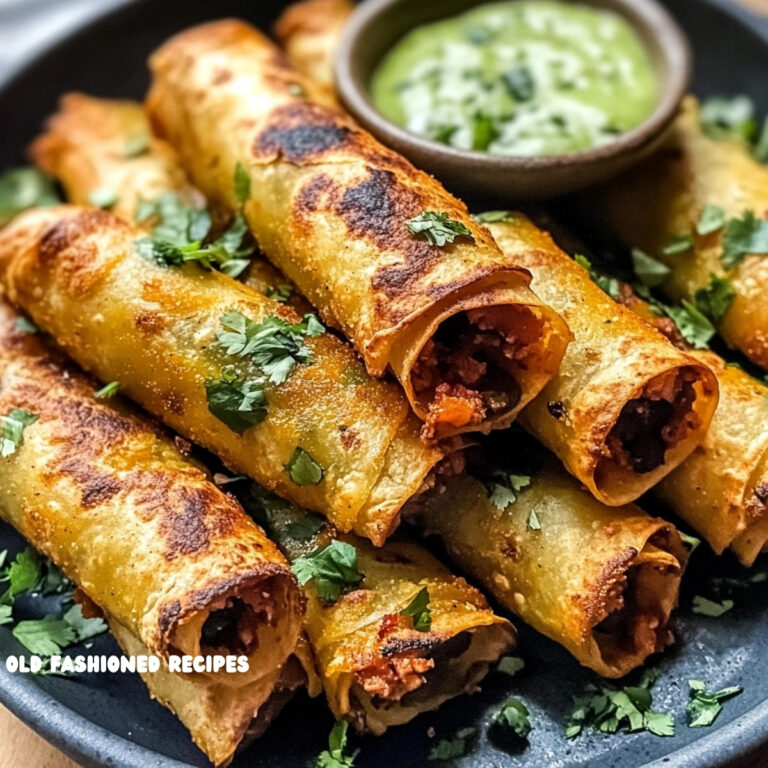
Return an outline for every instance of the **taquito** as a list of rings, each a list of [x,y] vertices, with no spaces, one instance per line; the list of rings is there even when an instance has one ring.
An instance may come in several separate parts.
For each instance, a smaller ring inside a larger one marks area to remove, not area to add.
[[[731,140],[716,140],[705,135],[699,123],[698,104],[690,96],[685,102],[669,143],[649,160],[605,189],[585,197],[584,202],[590,212],[598,216],[601,226],[608,226],[628,247],[642,249],[667,265],[670,271],[662,289],[674,302],[683,298],[694,303],[697,291],[708,286],[711,275],[727,276],[736,294],[717,326],[724,340],[760,366],[768,368],[768,236],[768,168],[753,158],[744,143]]]
[[[745,566],[751,566],[759,554],[768,547],[768,414],[768,387],[737,366],[729,365],[718,355],[708,350],[691,350],[670,318],[653,312],[647,302],[636,295],[628,285],[622,284],[620,301],[668,336],[676,344],[710,368],[717,377],[720,395],[718,405],[704,440],[686,460],[656,486],[653,492],[697,532],[719,554],[730,547]]]
[[[419,545],[401,540],[389,540],[383,548],[375,549],[367,542],[349,535],[338,539],[356,550],[356,569],[364,578],[335,602],[322,601],[312,581],[305,585],[308,607],[305,626],[330,708],[337,719],[349,719],[359,730],[382,734],[388,727],[408,722],[422,712],[434,710],[449,699],[474,690],[487,671],[514,643],[515,635],[511,623],[493,613],[483,596],[463,579],[456,577]],[[322,551],[337,535],[330,525],[312,525],[313,519],[291,504],[253,488],[246,503],[295,565],[302,558]],[[421,614],[409,614],[409,607],[421,598]]]
[[[151,232],[158,222],[154,215],[137,220],[143,203],[157,203],[171,195],[176,199],[176,216],[180,206],[195,210],[203,209],[205,202],[202,194],[191,186],[175,152],[169,144],[152,135],[142,105],[137,102],[96,98],[78,93],[71,93],[61,97],[59,111],[47,121],[45,132],[30,146],[30,156],[37,166],[60,181],[65,190],[68,202],[84,206],[90,206],[95,192],[104,191],[111,197],[110,212]],[[258,253],[254,253],[241,277],[242,282],[261,293],[271,295],[282,286],[288,286],[288,280]],[[286,302],[300,313],[310,311],[310,306],[294,289]]]
[[[380,545],[397,525],[401,506],[424,486],[442,453],[421,443],[418,423],[395,384],[370,379],[350,348],[311,317],[303,321],[293,310],[242,285],[215,270],[206,270],[194,263],[167,267],[140,254],[143,232],[106,211],[62,206],[25,212],[0,234],[0,278],[13,302],[25,309],[78,363],[104,381],[118,381],[123,392],[184,436],[217,454],[232,470],[251,476],[266,487],[304,507],[325,514],[342,532],[353,530]]]
[[[349,0],[303,0],[290,5],[280,16],[274,26],[274,33],[287,55],[292,65],[333,94],[334,90],[333,62],[339,37],[355,6]]]
[[[227,20],[200,26],[174,37],[152,56],[153,84],[147,101],[153,128],[177,148],[192,180],[215,206],[241,210],[262,251],[307,297],[327,323],[342,330],[354,344],[372,375],[381,376],[389,366],[401,383],[414,410],[425,423],[423,434],[428,440],[467,431],[506,427],[556,372],[569,336],[564,322],[529,289],[530,275],[500,252],[487,231],[470,217],[466,208],[430,177],[376,141],[344,114],[318,103],[317,85],[290,67],[279,50],[258,31],[239,21]],[[252,192],[244,201],[231,181],[238,174]]]
[[[501,250],[533,274],[532,288],[567,321],[573,335],[558,374],[522,413],[519,422],[562,460],[566,468],[601,501],[612,506],[636,500],[685,459],[702,442],[718,402],[717,379],[706,365],[675,347],[663,335],[620,306],[592,281],[587,270],[558,248],[549,235],[521,214],[509,214],[506,221],[488,225]]]
[[[448,479],[444,492],[424,495],[408,511],[427,532],[439,535],[454,562],[506,607],[534,628],[564,646],[582,664],[605,677],[619,678],[674,641],[668,620],[676,604],[687,553],[673,525],[650,517],[636,506],[608,507],[600,503],[549,458],[528,474],[499,480],[499,468],[485,469],[491,481],[484,483],[467,474]],[[509,454],[507,449],[495,449],[494,456]]]
[[[51,352],[38,336],[17,330],[15,314],[4,300],[0,303],[0,414],[3,418],[3,437],[0,461],[0,518],[14,526],[33,546],[52,560],[90,599],[122,623],[156,655],[247,655],[250,671],[235,675],[205,672],[221,685],[244,686],[279,668],[296,644],[303,616],[301,591],[284,557],[234,499],[218,489],[201,467],[180,453],[173,440],[163,434],[155,424],[134,413],[118,397],[99,401],[94,395],[96,383]]]
[[[151,697],[175,714],[188,730],[193,741],[215,766],[227,766],[237,752],[241,751],[253,740],[261,736],[296,690],[307,682],[307,674],[314,675],[307,649],[300,646],[298,653],[290,656],[285,664],[260,679],[239,688],[223,685],[197,675],[171,672],[165,661],[161,659],[161,668],[156,672],[141,675]],[[132,656],[145,655],[150,652],[133,633],[107,615],[109,629],[126,655]]]

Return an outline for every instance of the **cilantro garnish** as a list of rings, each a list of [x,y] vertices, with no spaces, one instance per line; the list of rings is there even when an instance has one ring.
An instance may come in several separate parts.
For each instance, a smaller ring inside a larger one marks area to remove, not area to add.
[[[236,201],[241,205],[248,201],[251,195],[251,180],[248,172],[242,164],[238,161],[235,166],[233,177],[234,185],[234,192]]]
[[[524,660],[522,658],[514,656],[505,656],[500,659],[497,666],[497,670],[502,673],[511,676],[515,675],[524,668],[525,664]]]
[[[494,223],[511,221],[511,216],[509,211],[505,210],[492,210],[473,215],[473,218],[480,223]]]
[[[700,109],[699,118],[702,128],[709,137],[719,140],[725,139],[752,140],[757,129],[757,125],[754,115],[754,105],[750,98],[744,95],[737,95],[729,98],[723,97],[712,97],[703,102]]]
[[[223,372],[222,378],[206,380],[205,385],[208,407],[211,413],[235,432],[242,434],[246,429],[259,423],[266,418],[268,402],[265,394],[263,381],[238,378],[230,368]]]
[[[691,698],[687,706],[687,712],[689,716],[689,727],[707,727],[715,721],[722,709],[721,702],[740,694],[744,689],[740,686],[731,686],[712,693],[708,692],[706,684],[698,680],[689,680],[689,692]]]
[[[12,615],[12,608],[10,605],[6,605],[0,604],[0,626],[13,622]]]
[[[263,294],[271,299],[285,304],[291,297],[295,288],[292,284],[286,283],[268,287]]]
[[[131,159],[146,154],[150,148],[149,136],[145,133],[140,133],[127,138],[124,144],[122,152],[122,157],[126,159]]]
[[[21,167],[6,171],[0,177],[0,227],[4,226],[19,213],[33,207],[42,207],[54,205],[60,202],[52,178],[32,167]]]
[[[291,479],[296,485],[303,486],[318,485],[321,481],[324,474],[324,470],[312,457],[307,451],[300,447],[296,447],[285,467]]]
[[[290,537],[297,540],[304,541],[310,539],[325,527],[325,523],[322,518],[308,514],[295,522],[288,525],[287,532]]]
[[[503,78],[504,83],[511,96],[518,102],[530,101],[535,96],[536,86],[533,76],[529,68],[525,66],[517,66],[504,73]]]
[[[710,234],[724,228],[726,221],[725,212],[718,206],[711,204],[707,204],[703,210],[696,227],[697,233],[702,236]]]
[[[701,539],[686,533],[679,531],[679,534],[683,543],[689,547],[689,555],[693,553],[701,544]]]
[[[37,326],[24,316],[19,316],[15,318],[14,325],[16,330],[21,333],[32,334],[36,334],[39,330]]]
[[[727,312],[736,295],[736,291],[728,279],[711,274],[708,285],[697,290],[694,297],[696,307],[714,324],[718,323]]]
[[[639,249],[632,249],[631,254],[634,272],[643,285],[650,287],[654,287],[660,285],[671,272],[670,268],[661,262]]]
[[[358,553],[354,546],[345,542],[335,541],[295,560],[291,566],[294,573],[302,586],[312,581],[319,598],[326,602],[335,602],[344,594],[357,587],[363,581],[364,575],[358,571]]]
[[[487,150],[490,144],[500,135],[492,119],[489,116],[479,113],[474,116],[472,135],[472,149],[478,151],[483,151]]]
[[[431,612],[429,608],[429,603],[430,599],[429,592],[427,587],[423,587],[410,602],[400,613],[401,616],[412,617],[413,628],[420,632],[429,632],[431,628]]]
[[[34,423],[38,420],[38,416],[26,410],[17,408],[12,410],[8,415],[0,416],[0,424],[2,424],[2,431],[0,434],[0,458],[4,458],[14,454],[23,442],[23,434],[26,427]]]
[[[328,750],[321,752],[316,758],[314,764],[314,768],[353,768],[354,762],[359,751],[357,750],[351,754],[347,754],[347,734],[349,723],[346,721],[337,721],[333,727],[329,735],[328,744]]]
[[[491,502],[497,509],[504,511],[512,504],[516,502],[518,493],[531,484],[531,476],[513,473],[502,469],[495,468],[490,471],[484,481]]]
[[[296,365],[309,363],[312,359],[310,349],[304,345],[304,338],[319,336],[324,332],[324,328],[314,315],[308,314],[301,323],[291,324],[277,317],[268,317],[259,325],[239,312],[232,310],[222,315],[221,322],[226,331],[217,333],[218,344],[226,349],[227,354],[239,357],[248,357],[260,368],[271,383],[280,384],[287,380]]]
[[[0,599],[0,603],[7,605],[12,604],[16,595],[25,591],[31,591],[40,583],[42,572],[42,560],[38,553],[31,547],[27,547],[24,551],[20,552],[10,564],[3,571],[0,575],[0,583],[8,582],[8,587]]]
[[[620,285],[617,279],[608,277],[600,274],[594,270],[590,261],[587,257],[581,254],[575,254],[574,259],[578,264],[587,270],[591,279],[607,294],[615,300],[619,298],[620,294]]]
[[[720,602],[714,601],[700,595],[695,595],[693,599],[692,608],[692,612],[701,615],[713,618],[717,618],[721,616],[734,607],[734,601],[729,599],[725,599]]]
[[[647,672],[638,686],[628,686],[618,689],[608,684],[588,685],[585,694],[574,698],[574,704],[567,723],[565,736],[569,739],[577,737],[586,726],[604,733],[647,731],[658,736],[673,736],[675,730],[673,717],[669,714],[656,712],[652,708],[652,695],[649,689],[655,681],[655,673]]]
[[[118,199],[117,193],[113,189],[105,187],[100,187],[90,191],[88,195],[88,203],[96,208],[107,209],[114,207]]]
[[[726,269],[732,269],[741,264],[746,256],[750,254],[768,254],[768,221],[756,218],[754,212],[747,210],[742,214],[741,218],[733,218],[727,222],[723,238],[723,251],[721,255],[721,261]]]
[[[106,384],[106,385],[94,392],[94,396],[98,399],[107,399],[113,397],[118,393],[120,386],[119,382],[113,381]]]
[[[426,211],[407,221],[406,225],[410,233],[416,236],[422,235],[431,245],[442,247],[449,243],[453,243],[457,237],[467,237],[474,241],[472,233],[462,222],[451,219],[444,213],[432,211]]]
[[[429,760],[440,760],[445,761],[455,759],[466,755],[470,753],[474,747],[477,736],[477,730],[472,727],[461,729],[450,739],[442,739],[431,750],[428,757]]]
[[[517,735],[522,738],[526,738],[529,734],[532,728],[529,717],[529,711],[523,703],[516,699],[512,698],[504,702],[493,716],[493,721],[494,725],[511,729]]]
[[[526,526],[527,530],[531,530],[536,531],[541,530],[541,524],[535,509],[534,507],[529,513],[526,522]]]
[[[717,331],[707,317],[694,305],[683,298],[679,307],[669,306],[657,302],[657,306],[663,310],[675,323],[683,338],[696,349],[705,349]]]
[[[81,606],[73,605],[60,619],[50,614],[38,620],[19,621],[12,631],[13,636],[32,653],[37,655],[48,656],[61,653],[62,649],[70,645],[77,643],[106,631],[106,624],[101,618],[85,619],[82,614]]]
[[[661,252],[666,255],[674,255],[688,251],[693,247],[694,243],[693,236],[689,233],[673,236]]]

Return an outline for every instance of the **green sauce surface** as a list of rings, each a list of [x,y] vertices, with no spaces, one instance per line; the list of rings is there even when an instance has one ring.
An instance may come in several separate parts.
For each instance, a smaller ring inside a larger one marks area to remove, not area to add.
[[[480,6],[458,16],[417,27],[400,40],[382,61],[372,77],[371,90],[374,104],[384,116],[412,132],[463,150],[477,150],[499,155],[534,156],[569,153],[605,144],[642,123],[652,112],[658,99],[658,84],[648,53],[633,28],[621,16],[605,10],[556,0],[509,0]]]

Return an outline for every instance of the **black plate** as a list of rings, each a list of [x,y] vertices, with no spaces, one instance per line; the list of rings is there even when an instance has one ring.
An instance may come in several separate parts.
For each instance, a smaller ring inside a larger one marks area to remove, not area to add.
[[[764,583],[736,596],[736,608],[717,620],[694,615],[690,610],[692,595],[707,590],[707,580],[717,574],[742,574],[731,557],[716,559],[700,549],[687,576],[676,624],[678,647],[656,660],[661,673],[654,690],[654,707],[676,714],[677,737],[664,739],[645,734],[610,736],[587,734],[570,743],[562,735],[570,700],[592,678],[561,647],[522,627],[519,650],[527,666],[514,680],[494,673],[483,684],[481,693],[450,702],[437,713],[429,713],[379,739],[354,739],[363,750],[356,764],[361,768],[425,766],[431,743],[426,731],[433,725],[441,738],[466,725],[482,725],[497,704],[510,694],[521,698],[529,707],[534,728],[527,747],[502,745],[484,736],[474,753],[456,763],[471,768],[518,766],[529,768],[715,768],[727,766],[768,767],[768,753],[760,748],[768,739],[768,670],[765,650],[768,633],[768,589]],[[283,4],[274,0],[207,2],[200,0],[149,0],[132,4],[109,3],[113,11],[29,62],[0,92],[3,138],[0,148],[0,168],[20,162],[26,145],[63,92],[76,89],[103,96],[141,97],[147,85],[145,57],[165,37],[193,23],[226,15],[239,16],[267,29]],[[177,768],[208,765],[174,716],[149,699],[139,678],[127,675],[84,675],[68,678],[10,675],[0,663],[0,700],[35,730],[85,766],[118,766],[122,768]],[[763,112],[768,111],[768,23],[721,0],[669,0],[668,4],[692,38],[696,55],[695,89],[698,94],[746,92]],[[234,768],[300,768],[324,747],[333,720],[321,701],[311,702],[301,693],[286,709],[264,738],[235,760]],[[744,685],[744,694],[728,702],[716,724],[708,729],[688,729],[684,713],[689,678],[706,680],[711,686]],[[0,525],[0,550],[19,551],[24,543],[9,527]],[[0,659],[23,651],[5,627],[0,630]],[[96,638],[88,653],[112,653],[118,650],[110,636]],[[29,605],[30,615],[44,614],[39,602]],[[767,560],[755,567],[768,569]]]

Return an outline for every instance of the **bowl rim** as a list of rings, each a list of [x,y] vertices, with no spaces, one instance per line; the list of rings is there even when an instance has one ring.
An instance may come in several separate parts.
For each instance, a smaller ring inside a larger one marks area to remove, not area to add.
[[[688,38],[672,15],[656,0],[576,0],[579,4],[601,7],[619,14],[640,34],[643,46],[648,50],[648,46],[642,38],[655,38],[667,75],[665,80],[659,80],[660,94],[653,112],[633,129],[602,145],[574,152],[536,156],[509,156],[451,147],[407,130],[388,119],[374,106],[362,74],[354,63],[360,49],[375,31],[381,17],[393,8],[412,0],[367,0],[355,8],[342,36],[334,63],[334,72],[338,93],[343,104],[365,127],[387,143],[413,155],[439,157],[443,162],[474,169],[492,168],[496,170],[540,170],[577,166],[590,166],[618,156],[638,151],[658,138],[675,119],[681,102],[688,91],[692,75],[692,50]],[[435,4],[435,20],[449,16],[440,13],[441,4]],[[477,2],[467,2],[467,8],[495,1],[481,0]]]

